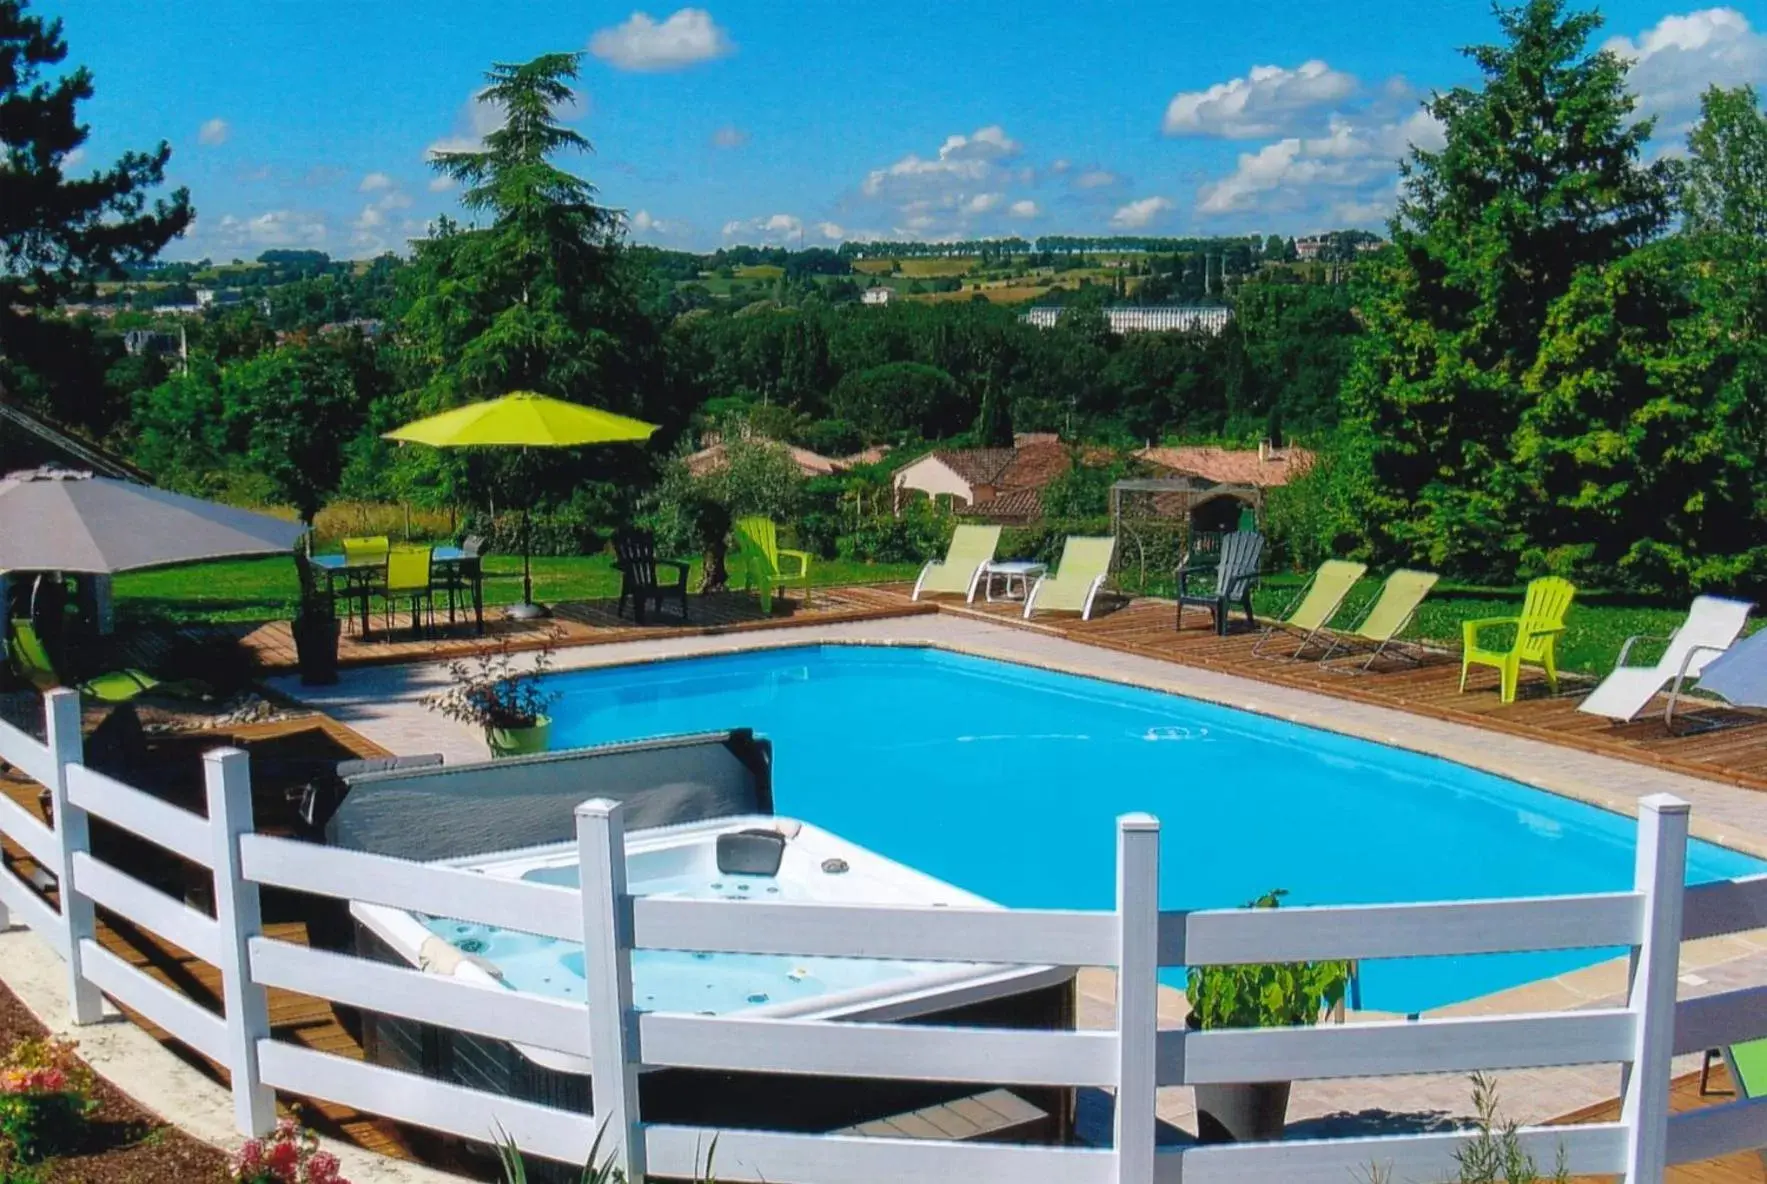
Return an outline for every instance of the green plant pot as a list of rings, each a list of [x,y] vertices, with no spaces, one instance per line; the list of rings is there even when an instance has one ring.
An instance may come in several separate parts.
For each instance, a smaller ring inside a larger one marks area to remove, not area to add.
[[[525,728],[486,728],[486,739],[494,758],[500,758],[541,753],[548,751],[551,719],[542,715],[533,726]]]

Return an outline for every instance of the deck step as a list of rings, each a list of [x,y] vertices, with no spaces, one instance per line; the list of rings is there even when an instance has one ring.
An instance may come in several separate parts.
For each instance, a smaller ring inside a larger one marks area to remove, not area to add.
[[[1006,1089],[995,1090],[838,1130],[835,1134],[881,1137],[942,1140],[1015,1142],[1047,1137],[1051,1130],[1051,1115]]]

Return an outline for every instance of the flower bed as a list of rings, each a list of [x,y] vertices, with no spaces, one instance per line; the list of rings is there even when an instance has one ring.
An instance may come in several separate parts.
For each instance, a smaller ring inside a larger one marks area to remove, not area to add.
[[[12,1116],[41,1115],[49,1120],[46,1127],[33,1127],[52,1136],[37,1147],[41,1162],[23,1163],[16,1149],[0,1149],[0,1177],[15,1184],[157,1184],[226,1180],[230,1162],[223,1152],[177,1131],[93,1074],[76,1057],[56,1051],[45,1029],[11,993],[0,987],[0,1056],[34,1041],[22,1058],[9,1058],[7,1097],[33,1100],[9,1105]]]

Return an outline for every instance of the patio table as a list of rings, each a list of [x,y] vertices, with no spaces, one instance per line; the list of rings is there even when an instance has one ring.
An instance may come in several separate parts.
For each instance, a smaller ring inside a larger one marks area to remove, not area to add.
[[[481,556],[469,555],[458,546],[434,546],[431,556],[432,567],[455,567],[457,574],[465,576],[471,585],[476,633],[483,635],[484,627]],[[309,564],[326,575],[328,595],[336,599],[336,581],[341,577],[345,582],[369,580],[375,573],[385,573],[386,561],[350,564],[340,552],[307,556]],[[362,597],[361,622],[363,635],[368,634],[368,597]],[[452,601],[449,614],[452,621]]]
[[[981,577],[986,603],[996,602],[995,583],[998,578],[1004,586],[1000,600],[1021,602],[1026,598],[1031,581],[1046,574],[1048,565],[1034,561],[1013,560],[1009,561],[990,561],[982,566]],[[1013,596],[1013,584],[1016,579],[1018,586],[1018,596]]]

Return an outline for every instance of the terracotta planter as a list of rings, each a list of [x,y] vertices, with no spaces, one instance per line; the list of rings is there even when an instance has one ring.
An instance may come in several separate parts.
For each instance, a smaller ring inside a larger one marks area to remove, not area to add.
[[[550,717],[541,716],[531,728],[486,728],[486,739],[494,758],[499,758],[534,754],[546,752],[549,746]]]

